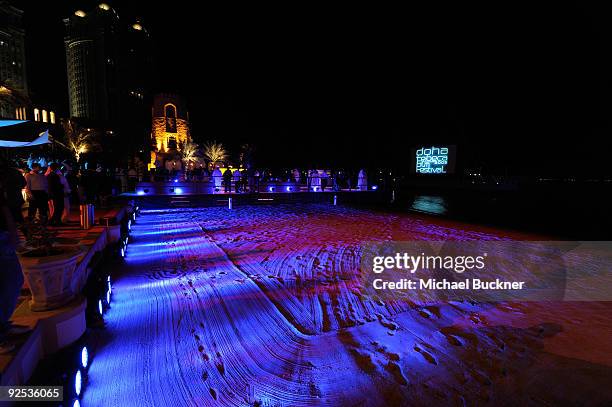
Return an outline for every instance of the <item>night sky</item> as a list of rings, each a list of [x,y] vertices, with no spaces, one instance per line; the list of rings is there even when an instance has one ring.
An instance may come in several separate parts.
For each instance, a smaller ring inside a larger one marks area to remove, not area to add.
[[[612,76],[612,37],[602,9],[580,2],[546,5],[511,3],[448,7],[437,3],[429,9],[414,9],[296,5],[290,8],[268,7],[258,3],[246,8],[232,4],[223,9],[200,2],[177,0],[153,7],[149,1],[109,2],[126,22],[140,15],[155,40],[157,51],[157,90],[178,92],[187,98],[195,141],[216,139],[234,147],[246,141],[257,146],[258,165],[385,166],[401,169],[408,167],[410,147],[422,143],[457,143],[460,163],[499,173],[597,176],[612,173],[607,155],[611,146]],[[57,106],[62,115],[67,112],[67,103],[62,18],[79,7],[87,10],[98,3],[90,1],[41,2],[30,0],[17,2],[27,11],[25,22],[28,33],[28,63],[31,91]]]

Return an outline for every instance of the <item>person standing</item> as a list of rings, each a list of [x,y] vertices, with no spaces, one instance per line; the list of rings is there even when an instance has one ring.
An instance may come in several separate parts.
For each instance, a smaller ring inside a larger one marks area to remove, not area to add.
[[[367,174],[365,170],[366,169],[361,169],[358,174],[358,178],[357,183],[358,189],[362,191],[367,191],[368,185]]]
[[[58,174],[59,168],[58,163],[50,163],[49,168],[50,170],[47,175],[47,181],[48,185],[49,197],[53,202],[53,213],[50,220],[50,224],[58,226],[62,224],[62,218],[64,207],[64,187]]]
[[[72,191],[69,183],[66,176],[62,174],[61,170],[58,170],[58,175],[60,178],[60,182],[62,183],[64,195],[64,209],[61,218],[61,222],[66,223],[68,219],[70,211],[70,198]],[[66,174],[68,175],[69,169]]]
[[[225,190],[226,194],[231,192],[231,186],[233,174],[230,168],[227,168],[223,174],[223,178]]]
[[[243,168],[240,172],[240,180],[242,191],[243,193],[250,192],[251,192],[248,188],[248,183],[249,185],[248,178],[248,172],[246,168]]]
[[[16,224],[21,225],[23,221],[22,207],[24,203],[22,190],[26,185],[25,179],[21,172],[7,161],[1,158],[0,159],[0,177],[4,181],[7,205]]]
[[[241,191],[241,173],[238,167],[233,172],[233,180],[235,188],[235,192],[238,193],[242,192]]]
[[[29,201],[28,212],[28,220],[32,221],[38,211],[41,222],[47,222],[48,204],[48,189],[47,178],[40,173],[41,167],[39,163],[33,163],[31,171],[25,175],[26,185],[26,195]]]
[[[8,341],[8,336],[12,334],[19,334],[27,332],[28,329],[12,326],[9,321],[16,307],[19,294],[24,281],[20,264],[16,254],[16,249],[18,242],[18,236],[16,227],[7,200],[7,190],[4,183],[5,178],[0,176],[0,264],[3,264],[0,268],[0,354],[5,354],[14,350],[15,346]]]
[[[217,166],[212,173],[212,179],[214,184],[215,190],[215,192],[219,192],[221,189],[223,177],[223,175],[219,167]]]
[[[324,192],[328,184],[328,178],[329,178],[326,170],[321,170],[320,173],[320,177],[321,191]]]
[[[49,219],[53,218],[54,210],[54,202],[50,195],[48,197],[48,215]],[[47,184],[48,182],[48,176],[52,171],[51,166],[49,165],[44,173],[44,175],[47,179]],[[47,192],[50,194],[50,191]]]
[[[292,170],[292,177],[294,181],[294,183],[299,184],[300,178],[300,173],[298,169],[297,168]]]

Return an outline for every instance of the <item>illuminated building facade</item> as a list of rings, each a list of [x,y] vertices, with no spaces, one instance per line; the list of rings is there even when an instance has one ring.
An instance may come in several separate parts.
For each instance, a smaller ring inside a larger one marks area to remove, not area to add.
[[[70,117],[100,121],[114,120],[117,116],[120,108],[119,98],[120,94],[118,65],[119,66],[120,23],[118,14],[104,2],[88,11],[78,10],[64,20],[66,31],[65,44],[70,113]]]
[[[155,95],[152,110],[152,141],[157,152],[160,153],[167,153],[173,151],[180,151],[181,145],[190,140],[189,117],[183,100],[177,95],[164,93]]]
[[[22,19],[23,11],[15,7],[8,2],[9,1],[0,1],[0,84],[3,88],[0,92],[9,92],[13,97],[11,103],[7,102],[5,97],[5,102],[0,102],[0,117],[9,118],[16,118],[21,117],[21,112],[25,115],[26,103],[18,98],[27,99],[28,93],[28,88],[26,72],[25,49],[25,32],[23,28]]]
[[[120,136],[121,144],[126,150],[143,152],[149,141],[150,130],[141,124],[150,121],[151,89],[154,76],[153,45],[148,31],[141,20],[119,15],[109,2],[99,3],[90,9],[77,10],[64,20],[66,32],[64,41],[65,45],[68,81],[70,116],[92,127],[99,126],[116,130]]]

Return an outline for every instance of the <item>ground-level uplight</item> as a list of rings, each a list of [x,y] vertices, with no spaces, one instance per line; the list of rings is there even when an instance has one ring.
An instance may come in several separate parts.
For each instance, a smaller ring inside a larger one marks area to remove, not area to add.
[[[89,352],[86,346],[82,346],[84,347],[81,350],[81,358],[80,356],[81,361],[81,365],[83,369],[87,369],[89,362]]]
[[[75,395],[78,397],[81,393],[82,389],[82,379],[83,381],[81,370],[77,369],[76,373],[75,373],[73,382]]]

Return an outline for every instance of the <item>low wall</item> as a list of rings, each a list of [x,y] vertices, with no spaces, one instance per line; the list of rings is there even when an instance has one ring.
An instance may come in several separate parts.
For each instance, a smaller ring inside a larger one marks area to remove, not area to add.
[[[207,182],[194,181],[196,182],[140,182],[136,184],[134,193],[138,196],[169,195],[183,195],[206,194],[224,193],[226,187],[222,184],[219,188],[215,188],[215,184],[211,181]],[[308,192],[308,186],[289,182],[260,182],[256,188],[259,193],[285,193]],[[233,181],[231,187],[231,192],[235,192],[235,184]],[[317,186],[317,191],[309,191],[312,192],[321,192],[321,187]],[[331,191],[331,187],[327,186],[326,191]]]
[[[32,331],[23,338],[16,352],[0,356],[0,385],[23,385],[29,380],[41,359],[59,350],[72,344],[82,336],[86,329],[86,322],[85,313],[87,305],[87,299],[78,294],[74,300],[60,308],[48,311],[34,312],[30,310],[29,301],[23,302],[12,316],[11,321],[16,324],[31,327]],[[121,222],[129,213],[132,207],[126,206],[104,217],[108,219],[109,226],[97,225],[84,232],[78,243],[81,253],[71,281],[72,292],[81,293],[93,269],[92,262],[96,253],[101,252],[110,244],[115,243],[119,240],[121,231]]]

